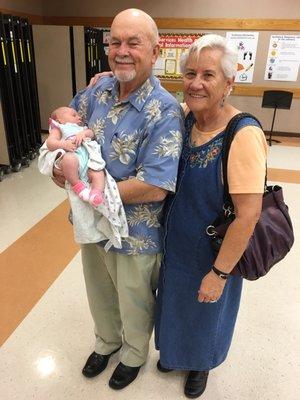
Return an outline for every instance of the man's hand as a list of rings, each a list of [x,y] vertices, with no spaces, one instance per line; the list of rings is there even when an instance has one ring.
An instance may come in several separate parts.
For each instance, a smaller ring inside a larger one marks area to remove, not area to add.
[[[106,76],[113,76],[113,73],[110,71],[106,71],[104,72],[98,73],[93,77],[92,77],[88,86],[87,87],[87,88],[91,88],[91,87],[95,86],[95,85],[99,79],[100,79]]]
[[[76,147],[77,148],[81,145],[83,140],[87,137],[86,134],[86,130],[83,131],[77,134],[76,135],[74,139],[74,143]]]
[[[52,179],[54,183],[58,186],[62,188],[65,188],[65,182],[66,180],[64,176],[62,171],[61,170],[54,167],[53,170],[53,177]]]
[[[63,141],[63,145],[62,147],[65,151],[70,152],[74,152],[78,146],[76,146],[75,141],[75,137],[74,139],[70,139],[66,140]]]

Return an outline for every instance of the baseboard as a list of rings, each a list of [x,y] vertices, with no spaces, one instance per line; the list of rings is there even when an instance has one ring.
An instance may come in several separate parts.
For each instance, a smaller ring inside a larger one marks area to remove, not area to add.
[[[274,132],[273,130],[272,135],[273,136],[290,137],[299,137],[300,139],[300,133],[292,132]],[[270,134],[270,132],[268,131],[264,131],[266,136],[269,136]]]
[[[290,132],[273,132],[272,135],[273,136],[291,137],[299,137],[300,139],[300,133]],[[48,130],[42,129],[41,128],[41,133],[46,134],[50,133],[49,132]],[[270,132],[268,131],[264,131],[266,136],[269,136]]]

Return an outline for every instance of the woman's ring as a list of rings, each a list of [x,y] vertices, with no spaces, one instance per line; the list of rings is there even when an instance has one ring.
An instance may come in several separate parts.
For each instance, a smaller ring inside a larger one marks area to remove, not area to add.
[[[210,300],[209,303],[216,303],[218,301],[216,300]]]

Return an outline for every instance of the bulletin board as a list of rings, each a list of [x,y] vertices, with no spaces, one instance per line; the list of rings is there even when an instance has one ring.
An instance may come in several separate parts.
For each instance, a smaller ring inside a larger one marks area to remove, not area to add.
[[[270,79],[269,75],[265,75],[266,68],[269,68],[268,64],[270,56],[269,46],[273,35],[300,35],[300,27],[299,31],[295,30],[285,31],[280,31],[256,30],[259,33],[255,61],[254,63],[254,52],[252,55],[252,60],[247,60],[248,64],[242,72],[251,72],[252,78],[243,82],[236,82],[233,93],[233,95],[244,96],[262,96],[265,90],[283,90],[292,91],[294,94],[294,98],[300,98],[300,69],[298,73],[296,80],[291,81]],[[168,76],[161,77],[162,84],[169,92],[177,92],[182,91],[182,76],[180,76],[175,79]],[[230,30],[228,29],[221,30],[213,29],[209,30],[203,29],[198,32],[196,28],[192,34],[199,34],[199,36],[209,33],[215,33],[225,37]],[[190,31],[189,29],[172,29],[171,33],[169,28],[167,29],[160,29],[160,35],[172,35],[170,34],[180,35],[184,34],[188,35]],[[247,57],[250,57],[250,52],[248,52]],[[247,71],[245,69],[252,67]]]
[[[161,79],[164,87],[171,92],[177,92],[182,90],[182,76],[180,73],[180,57],[193,41],[207,33],[214,33],[219,34],[225,37],[230,33],[230,29],[218,30],[199,30],[195,29],[192,33],[190,29],[177,29],[174,27],[170,33],[170,29],[160,29],[159,33],[160,37],[160,52],[159,57],[154,67],[154,74]],[[258,35],[258,42],[256,52],[255,63],[254,60],[254,52],[252,52],[252,60],[248,59],[248,64],[243,71],[239,71],[240,66],[238,64],[238,72],[251,74],[251,78],[244,81],[236,82],[233,95],[250,96],[262,96],[264,90],[279,89],[293,91],[295,97],[300,99],[300,71],[295,81],[275,81],[275,79],[270,79],[270,74],[265,74],[270,53],[269,46],[272,35],[300,35],[300,28],[299,31],[278,31],[274,32],[270,31],[257,31]],[[107,47],[107,40],[109,33],[109,29],[105,28],[106,33],[104,46]],[[247,57],[251,57],[251,51],[246,51],[242,54],[247,53]],[[103,57],[107,60],[107,48]]]
[[[160,44],[159,56],[154,66],[153,71],[156,76],[160,78],[171,79],[181,79],[182,77],[180,70],[180,61],[181,57],[194,41],[203,35],[202,33],[180,34],[165,34],[161,33],[160,35],[159,46]]]

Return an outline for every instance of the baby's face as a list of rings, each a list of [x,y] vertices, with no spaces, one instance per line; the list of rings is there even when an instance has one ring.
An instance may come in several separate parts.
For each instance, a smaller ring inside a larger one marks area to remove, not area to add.
[[[67,108],[60,112],[58,118],[60,123],[64,124],[67,123],[73,123],[78,124],[80,125],[82,121],[81,122],[81,118],[79,115],[75,110],[70,108]]]

